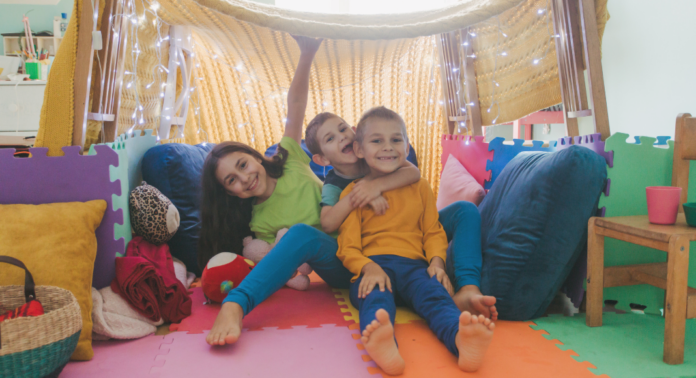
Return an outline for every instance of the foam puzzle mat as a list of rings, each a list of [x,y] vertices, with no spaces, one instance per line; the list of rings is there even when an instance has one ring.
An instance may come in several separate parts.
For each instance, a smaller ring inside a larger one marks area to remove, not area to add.
[[[597,374],[605,374],[613,378],[692,377],[696,375],[696,320],[687,320],[684,364],[678,365],[667,365],[662,360],[663,356],[664,318],[649,314],[638,314],[629,312],[625,314],[603,313],[603,327],[586,327],[584,313],[572,317],[554,316],[537,319],[533,328],[549,332],[545,337],[559,343],[558,348],[564,350],[571,350],[577,354],[574,358],[578,361],[591,361],[596,368],[591,370]]]
[[[118,141],[117,142],[104,144],[114,150],[118,156],[118,166],[110,166],[109,169],[110,178],[112,182],[119,182],[121,189],[120,195],[112,194],[112,207],[114,211],[121,210],[123,215],[123,224],[114,224],[114,236],[115,240],[123,239],[125,247],[132,239],[132,234],[129,209],[129,186],[128,171],[129,167],[128,162],[128,156],[124,142]],[[91,145],[89,150],[88,155],[96,155],[95,145]],[[121,257],[125,255],[125,251],[116,253],[116,257]]]
[[[97,251],[94,268],[93,286],[99,289],[109,285],[115,276],[115,254],[125,252],[125,244],[123,239],[116,240],[114,233],[116,224],[123,224],[123,210],[113,207],[113,198],[121,195],[121,186],[119,180],[111,181],[110,169],[119,165],[118,154],[106,145],[95,146],[95,154],[87,156],[80,155],[80,146],[63,147],[64,156],[56,157],[47,157],[48,148],[30,148],[31,158],[15,158],[13,149],[0,149],[0,178],[12,184],[0,184],[0,204],[39,204],[59,202],[85,201],[103,199],[108,203],[101,223],[96,231],[97,243]]]
[[[60,377],[107,377],[186,378],[204,376],[208,378],[223,377],[295,377],[299,378],[350,377],[378,377],[384,375],[365,352],[360,340],[357,312],[346,299],[347,291],[332,289],[312,273],[310,290],[296,291],[286,288],[281,289],[260,305],[244,319],[242,335],[237,343],[227,347],[211,347],[204,340],[219,310],[219,305],[204,304],[205,300],[200,287],[190,289],[193,301],[192,315],[179,324],[170,326],[172,333],[126,341],[94,341],[95,357],[90,361],[69,363]],[[593,378],[597,376],[588,369],[595,366],[588,362],[579,362],[572,358],[573,352],[559,349],[554,342],[544,337],[544,332],[532,329],[531,322],[496,322],[496,330],[483,367],[476,374],[459,371],[456,360],[429,329],[423,320],[410,310],[399,308],[395,328],[396,337],[407,365],[403,377],[532,377],[547,378],[564,377]]]
[[[628,134],[616,133],[606,140],[606,152],[613,152],[613,166],[608,169],[608,178],[611,182],[611,194],[601,196],[599,206],[606,209],[605,216],[647,215],[647,207],[645,186],[671,186],[674,142],[666,137],[651,138],[647,137],[639,137],[629,138]],[[604,289],[604,298],[618,301],[617,308],[628,312],[632,303],[646,306],[645,313],[659,314],[664,302],[664,290],[647,285],[632,286],[608,288]],[[658,262],[666,262],[666,254],[663,252],[605,237],[605,265],[609,266]],[[691,164],[689,199],[692,201],[696,199],[696,191],[694,178],[696,174],[696,165]],[[689,286],[696,287],[696,264],[691,264],[689,271]],[[696,248],[696,243],[691,243],[691,248]]]

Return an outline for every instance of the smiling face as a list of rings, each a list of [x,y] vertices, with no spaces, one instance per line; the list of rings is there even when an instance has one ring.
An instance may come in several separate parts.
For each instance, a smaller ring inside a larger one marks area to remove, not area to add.
[[[336,166],[354,164],[359,160],[355,155],[353,149],[353,142],[355,135],[353,128],[348,125],[345,121],[338,117],[332,117],[324,122],[317,130],[316,137],[323,155],[329,164]]]
[[[267,199],[272,193],[272,185],[269,185],[269,180],[274,180],[265,174],[267,172],[259,160],[248,154],[240,151],[235,151],[219,159],[215,175],[219,183],[224,187],[228,194],[241,198],[245,198],[256,197],[260,199]],[[270,190],[271,193],[266,193]]]
[[[408,144],[403,133],[403,128],[397,120],[391,120],[375,117],[368,119],[365,125],[364,136],[362,143],[355,142],[355,151],[357,156],[364,159],[371,171],[370,176],[377,177],[389,174],[397,170],[404,162],[408,154]]]

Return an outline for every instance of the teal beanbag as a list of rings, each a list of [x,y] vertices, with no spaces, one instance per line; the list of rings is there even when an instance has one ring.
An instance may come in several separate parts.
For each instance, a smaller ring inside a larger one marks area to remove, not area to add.
[[[595,214],[600,195],[607,178],[605,158],[589,149],[577,146],[554,152],[525,152],[518,155],[508,163],[479,207],[482,223],[482,253],[483,257],[481,290],[484,294],[496,296],[500,320],[527,320],[542,316],[586,246],[588,220]]]

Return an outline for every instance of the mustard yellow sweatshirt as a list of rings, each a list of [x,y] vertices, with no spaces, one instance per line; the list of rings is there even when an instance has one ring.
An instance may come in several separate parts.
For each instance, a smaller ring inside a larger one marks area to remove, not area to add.
[[[337,257],[341,260],[346,268],[355,275],[352,279],[352,283],[359,277],[363,267],[372,260],[368,256],[381,255],[395,255],[413,259],[421,259],[429,262],[436,256],[446,260],[447,239],[445,231],[440,223],[434,195],[427,181],[421,178],[419,182],[381,194],[389,202],[389,208],[384,215],[376,216],[370,207],[354,209],[339,228]],[[341,194],[341,199],[351,192],[356,182],[348,185]]]

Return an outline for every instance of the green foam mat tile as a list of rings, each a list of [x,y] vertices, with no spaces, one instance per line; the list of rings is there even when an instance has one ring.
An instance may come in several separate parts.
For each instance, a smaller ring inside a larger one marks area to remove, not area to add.
[[[648,137],[639,137],[640,143],[627,142],[628,134],[617,133],[606,139],[605,151],[614,151],[614,166],[608,169],[608,177],[611,181],[609,196],[601,196],[599,206],[606,207],[605,217],[636,215],[647,215],[647,205],[645,187],[650,186],[671,186],[674,141],[667,141],[667,146],[654,146],[656,139]],[[617,308],[628,311],[631,303],[644,305],[646,313],[659,314],[664,302],[664,290],[647,285],[638,285],[625,287],[605,288],[604,299],[618,300]],[[609,238],[605,238],[605,266],[649,263],[666,261],[666,253]],[[689,193],[692,200],[696,199],[696,164],[692,164],[690,174],[691,183]],[[690,263],[689,286],[696,286],[696,263]],[[690,248],[696,248],[696,243],[692,243]]]
[[[605,374],[613,378],[637,378],[690,377],[696,375],[696,321],[687,319],[684,365],[668,365],[663,362],[664,318],[656,315],[628,313],[624,314],[604,313],[602,327],[588,327],[585,323],[585,315],[581,314],[571,317],[551,316],[534,320],[537,325],[531,328],[548,332],[544,337],[550,340],[556,339],[564,344],[557,346],[563,350],[571,350],[579,355],[572,357],[580,362],[587,361],[597,367],[588,369],[596,374]]]
[[[128,245],[132,238],[131,224],[129,210],[129,200],[128,159],[128,155],[123,142],[117,141],[113,143],[106,143],[106,145],[112,148],[118,154],[118,166],[109,166],[110,179],[113,182],[120,180],[121,196],[112,195],[112,205],[114,212],[122,208],[123,216],[123,224],[114,224],[114,240],[124,239],[124,246]],[[93,144],[89,151],[88,155],[96,155]],[[123,253],[117,252],[115,256],[120,257],[126,254],[124,249]]]
[[[123,142],[128,156],[128,178],[129,182],[128,193],[133,190],[136,186],[140,185],[142,181],[142,174],[141,169],[143,155],[150,149],[158,144],[156,135],[153,135],[153,129],[149,129],[145,130],[136,130],[132,133],[120,134],[117,140]]]

